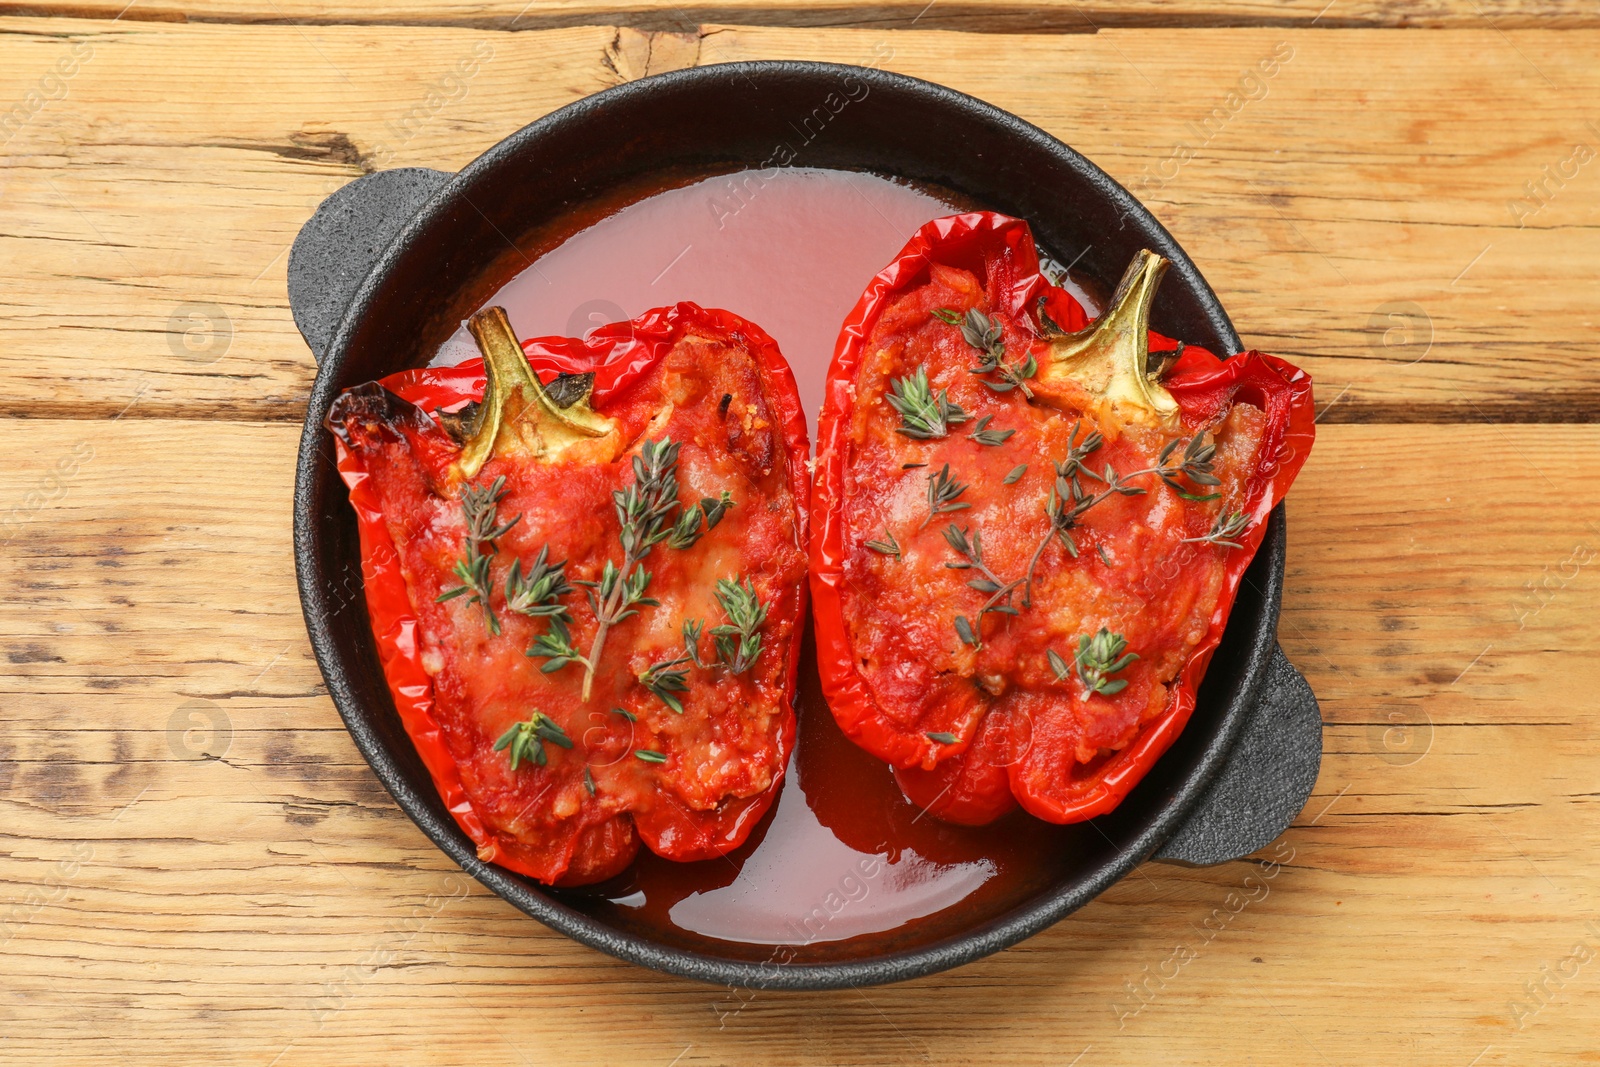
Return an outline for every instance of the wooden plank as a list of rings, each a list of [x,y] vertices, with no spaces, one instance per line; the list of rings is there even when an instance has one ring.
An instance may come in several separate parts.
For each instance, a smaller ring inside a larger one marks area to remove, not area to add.
[[[1600,829],[1592,769],[1600,657],[1596,457],[1600,427],[1328,426],[1290,501],[1291,545],[1281,642],[1322,698],[1328,749],[1316,796],[1268,860],[1194,871],[1151,863],[1073,917],[1017,948],[949,974],[862,993],[783,995],[712,989],[624,966],[548,932],[462,877],[399,812],[366,770],[324,693],[302,629],[294,587],[288,512],[297,430],[290,425],[124,420],[0,420],[1,557],[0,818],[0,1049],[20,1063],[467,1063],[971,1063],[1111,1064],[1392,1062],[1446,1065],[1577,1061],[1600,1026],[1592,963],[1570,963],[1575,944],[1600,948],[1600,867],[1590,846]]]
[[[1573,156],[1600,143],[1584,104],[1600,91],[1596,34],[1249,30],[1115,30],[1088,36],[1011,36],[861,31],[729,28],[686,39],[595,26],[523,33],[377,27],[246,27],[13,18],[0,23],[0,99],[19,99],[76,46],[94,52],[6,146],[0,249],[12,267],[0,314],[0,369],[9,384],[0,412],[41,417],[115,414],[138,395],[132,416],[298,420],[314,368],[285,307],[284,259],[295,232],[323,195],[380,164],[457,168],[527,120],[621,79],[678,65],[764,57],[876,62],[970,92],[1040,124],[1086,153],[1141,195],[1195,256],[1250,342],[1297,359],[1318,377],[1331,421],[1587,420],[1600,417],[1600,392],[1587,374],[1590,298],[1570,280],[1600,273],[1600,201],[1586,190],[1595,169]],[[419,106],[453,66],[484,46],[493,50],[460,92],[402,138],[393,124]],[[1252,102],[1236,96],[1242,72],[1275,55],[1286,56]],[[206,314],[232,329],[225,351]],[[1539,181],[1547,204],[1521,199]]]
[[[1105,28],[1158,27],[1482,28],[1564,29],[1600,26],[1600,13],[1578,0],[1334,0],[1244,0],[1226,4],[1148,0],[1049,0],[1026,4],[1011,0],[909,0],[851,5],[835,0],[685,0],[541,0],[531,5],[522,0],[426,0],[425,4],[383,0],[356,8],[322,0],[123,0],[70,0],[43,3],[8,0],[0,4],[0,14],[175,22],[426,25],[528,30],[585,25],[626,26],[647,31],[692,32],[701,24],[716,23],[788,27],[950,30],[985,33],[1092,33]]]

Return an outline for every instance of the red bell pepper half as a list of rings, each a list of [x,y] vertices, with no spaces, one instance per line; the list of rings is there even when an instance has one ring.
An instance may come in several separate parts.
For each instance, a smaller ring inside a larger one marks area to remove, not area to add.
[[[483,858],[547,883],[574,885],[620,873],[642,844],[675,861],[710,858],[739,846],[774,799],[795,739],[794,694],[804,613],[808,441],[795,383],[775,343],[759,328],[729,313],[682,303],[597,330],[586,339],[542,338],[519,345],[502,310],[490,307],[468,323],[486,359],[403,372],[341,394],[326,419],[358,519],[367,605],[382,664],[399,716],[448,808]]]
[[[1224,358],[1148,331],[1149,307],[1167,262],[1147,251],[1135,258],[1105,313],[1092,323],[1080,303],[1044,275],[1026,222],[980,211],[931,221],[869,286],[842,329],[827,381],[812,502],[811,580],[821,680],[834,716],[855,743],[893,765],[903,792],[934,815],[955,823],[985,824],[1017,805],[1052,823],[1078,822],[1113,809],[1179,735],[1270,513],[1307,458],[1314,436],[1311,379],[1279,358],[1254,351]]]

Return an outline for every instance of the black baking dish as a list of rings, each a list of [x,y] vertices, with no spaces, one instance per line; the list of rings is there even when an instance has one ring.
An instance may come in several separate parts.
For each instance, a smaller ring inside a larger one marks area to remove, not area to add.
[[[382,675],[361,597],[358,537],[322,422],[339,391],[419,363],[482,300],[508,246],[503,235],[524,236],[662,173],[704,175],[771,164],[774,145],[793,137],[790,121],[847,88],[850,102],[806,149],[805,166],[864,171],[942,186],[993,209],[1029,220],[1041,244],[1101,282],[1114,282],[1137,249],[1152,248],[1173,263],[1154,310],[1154,328],[1224,353],[1242,348],[1218,300],[1181,247],[1126,190],[1059,140],[1016,117],[944,87],[878,70],[817,63],[722,64],[643,79],[576,101],[507,137],[456,175],[419,169],[379,172],[331,195],[303,229],[290,256],[289,289],[295,320],[319,362],[299,451],[294,520],[298,581],[311,642],[333,699],[363,755],[406,813],[454,861],[520,910],[587,945],[648,967],[707,981],[754,988],[832,988],[904,980],[968,962],[1028,937],[1083,905],[1147,858],[1208,865],[1244,856],[1272,841],[1300,811],[1318,774],[1322,728],[1315,698],[1275,644],[1285,556],[1285,517],[1280,505],[1249,571],[1185,732],[1117,811],[1093,821],[1105,844],[1069,876],[1002,915],[974,915],[966,931],[851,959],[782,965],[724,956],[620,930],[573,906],[561,893],[482,861],[443,806],[396,715]]]

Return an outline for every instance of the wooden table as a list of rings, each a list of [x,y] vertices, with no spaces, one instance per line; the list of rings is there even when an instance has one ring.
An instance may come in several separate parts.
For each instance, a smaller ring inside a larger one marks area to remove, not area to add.
[[[1221,5],[1153,0],[953,0],[819,5],[797,0],[534,0],[374,0],[47,0],[0,4],[0,109],[0,227],[0,577],[0,701],[0,1059],[7,1063],[476,1064],[1195,1063],[1496,1065],[1593,1061],[1600,1038],[1600,784],[1595,772],[1600,610],[1600,372],[1595,369],[1600,230],[1600,12],[1582,0],[1257,0]],[[973,93],[1057,133],[1132,188],[1175,233],[1223,296],[1248,343],[1291,357],[1318,378],[1320,442],[1294,492],[1281,643],[1321,697],[1327,754],[1315,796],[1282,840],[1255,858],[1201,871],[1150,864],[1050,931],[981,963],[896,987],[800,996],[713,989],[612,961],[526,919],[456,870],[396,808],[357,753],[326,694],[301,624],[289,543],[293,456],[314,364],[286,308],[288,243],[322,196],[367,170],[408,164],[454,169],[532,118],[611,84],[663,70],[744,58],[808,58],[879,64]],[[465,80],[445,76],[476,49],[489,54]],[[1276,53],[1277,74],[1252,82],[1241,73]]]

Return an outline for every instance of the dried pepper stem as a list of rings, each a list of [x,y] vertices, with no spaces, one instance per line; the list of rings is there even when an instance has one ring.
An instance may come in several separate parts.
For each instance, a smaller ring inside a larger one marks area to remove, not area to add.
[[[1105,313],[1084,330],[1048,341],[1048,355],[1039,369],[1036,390],[1047,402],[1058,394],[1069,400],[1079,390],[1108,408],[1120,420],[1171,429],[1177,425],[1178,404],[1149,371],[1148,329],[1150,308],[1169,261],[1148,250],[1141,250],[1130,263]]]
[[[503,308],[491,306],[475,314],[466,323],[484,357],[486,381],[483,398],[465,425],[466,440],[454,469],[461,478],[473,478],[492,455],[527,455],[552,460],[577,443],[617,435],[615,423],[593,411],[588,401],[593,375],[555,380],[548,389],[530,367]]]

